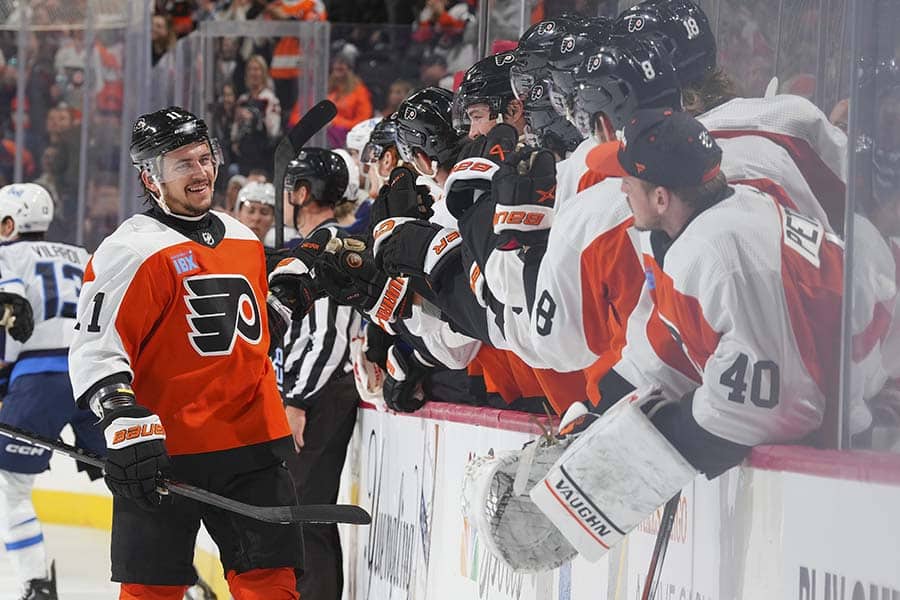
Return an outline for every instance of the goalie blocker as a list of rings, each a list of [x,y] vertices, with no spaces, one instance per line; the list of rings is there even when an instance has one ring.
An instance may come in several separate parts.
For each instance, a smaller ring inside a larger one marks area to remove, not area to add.
[[[617,403],[581,433],[530,492],[530,498],[582,556],[591,561],[597,561],[635,527],[694,479],[697,472],[652,423],[642,409],[643,403],[659,398],[651,392],[638,390]]]

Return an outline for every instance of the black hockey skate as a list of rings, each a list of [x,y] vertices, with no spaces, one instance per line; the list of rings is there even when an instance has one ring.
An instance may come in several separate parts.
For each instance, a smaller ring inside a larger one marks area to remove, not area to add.
[[[49,578],[42,578],[29,580],[26,590],[20,600],[58,600],[57,592],[55,566],[55,561],[50,564]]]

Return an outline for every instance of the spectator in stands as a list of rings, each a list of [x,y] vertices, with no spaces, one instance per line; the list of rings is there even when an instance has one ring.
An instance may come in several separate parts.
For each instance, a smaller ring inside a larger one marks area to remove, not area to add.
[[[172,29],[179,38],[187,35],[194,30],[193,2],[188,0],[171,0],[166,7],[166,12],[171,18]]]
[[[235,121],[231,131],[232,149],[240,172],[247,172],[253,169],[271,170],[271,151],[281,133],[281,106],[271,87],[267,64],[263,56],[253,55],[247,62],[245,76],[247,91],[238,98],[235,113]]]
[[[355,125],[364,120],[372,117],[373,110],[369,90],[358,76],[354,73],[355,48],[345,46],[332,60],[329,86],[328,99],[335,103],[338,113],[328,130],[328,140],[331,147],[338,148],[344,146],[347,132]]]
[[[51,146],[47,146],[44,150],[41,156],[41,175],[32,182],[38,184],[47,190],[54,202],[54,218],[56,218],[59,210],[59,194],[56,183],[55,168],[55,163],[59,152],[58,148]]]
[[[176,40],[175,32],[171,27],[168,16],[158,14],[153,16],[151,28],[152,64],[156,65],[162,56],[174,48]]]
[[[241,94],[246,91],[244,82],[245,78],[245,62],[239,52],[240,39],[232,37],[224,37],[219,39],[221,45],[219,50],[216,54],[216,60],[214,68],[214,84],[218,90],[227,84],[232,85],[236,94]]]
[[[228,166],[232,163],[232,126],[236,118],[235,113],[237,105],[234,85],[229,82],[220,87],[219,97],[213,109],[213,116],[211,122],[212,134],[218,141],[223,153],[223,165],[227,171]]]
[[[402,79],[398,79],[391,83],[386,100],[385,104],[380,112],[382,117],[388,117],[396,111],[402,101],[406,99],[415,89],[412,83]]]
[[[241,188],[237,196],[237,204],[235,210],[235,215],[239,221],[248,227],[262,242],[274,224],[275,198],[275,189],[271,183],[249,182]]]
[[[118,184],[118,175],[114,172],[99,171],[91,177],[88,185],[84,227],[84,245],[89,251],[93,251],[105,237],[115,230],[119,223],[119,208],[121,199]],[[75,219],[70,220],[75,223]]]
[[[232,213],[235,209],[239,192],[246,184],[248,180],[244,175],[236,174],[231,177],[227,183],[224,199],[224,204],[222,208],[225,212]]]
[[[426,0],[425,5],[419,15],[417,26],[412,38],[415,42],[435,44],[439,43],[441,38],[448,38],[457,41],[461,38],[467,24],[472,18],[470,7],[466,1],[455,2],[451,0]],[[445,40],[443,45],[448,45]]]
[[[301,69],[302,50],[299,38],[292,36],[287,36],[278,40],[273,50],[271,74],[274,81],[275,92],[283,106],[294,106],[298,96],[298,88],[297,84]],[[324,4],[319,0],[276,0],[266,6],[264,13],[267,18],[282,20],[313,21],[326,21],[327,15]]]
[[[432,53],[423,59],[420,65],[420,82],[423,87],[441,87],[452,91],[454,76],[448,69],[446,58],[442,54]]]

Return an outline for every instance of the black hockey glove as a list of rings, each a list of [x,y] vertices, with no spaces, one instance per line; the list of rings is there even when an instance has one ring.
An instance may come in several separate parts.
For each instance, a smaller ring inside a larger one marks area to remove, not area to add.
[[[513,159],[518,137],[516,130],[508,124],[498,124],[491,129],[487,135],[478,137],[467,144],[459,154],[459,158],[444,185],[447,208],[452,215],[459,219],[477,203],[490,198],[491,181],[498,167]]]
[[[108,452],[105,469],[105,482],[114,495],[132,500],[140,507],[150,511],[158,508],[162,499],[160,494],[161,480],[168,477],[171,465],[165,445],[165,431],[158,416],[142,406],[130,402],[103,412],[100,426],[104,431]]]
[[[282,317],[284,328],[288,328],[291,320],[301,320],[311,309],[315,301],[324,296],[324,291],[312,275],[313,268],[318,258],[334,234],[332,230],[324,228],[315,231],[306,239],[287,257],[279,261],[269,276],[269,295],[267,299],[270,315],[274,312]],[[277,333],[278,323],[273,324],[270,318],[270,332],[275,340]]]
[[[556,163],[554,155],[544,149],[525,153],[516,165],[503,165],[493,177],[491,191],[494,208],[493,228],[498,237],[498,248],[506,250],[516,249],[521,246],[531,246],[546,243],[552,222],[555,201],[556,183]]]
[[[508,162],[515,151],[518,143],[518,132],[509,124],[501,123],[496,125],[485,135],[476,137],[465,145],[459,155],[460,160],[476,157],[486,158],[498,165]]]
[[[373,256],[366,243],[362,239],[351,237],[342,237],[339,246],[333,243],[317,264],[317,273],[331,281],[346,280],[346,284],[327,289],[328,293],[340,304],[349,305],[368,315],[379,324],[390,323],[406,318],[411,314],[411,302],[412,294],[405,279],[388,277],[383,270],[377,267]]]
[[[0,292],[0,309],[2,313],[0,325],[4,326],[14,340],[25,343],[31,336],[34,328],[33,310],[27,299],[20,295],[6,292]]]
[[[371,208],[370,223],[375,224],[390,217],[408,217],[422,219],[429,219],[433,214],[432,206],[434,201],[427,186],[421,185],[416,185],[416,175],[409,169],[405,167],[396,167],[391,173],[386,184],[381,189]]]
[[[399,412],[413,412],[421,408],[425,404],[425,399],[421,384],[429,369],[435,367],[414,350],[408,354],[404,352],[396,344],[388,348],[385,379],[383,389],[384,398],[388,407]]]
[[[292,254],[291,250],[286,248],[277,249],[266,247],[264,247],[266,266],[266,271],[267,275],[271,274],[280,262],[287,258],[291,258]]]
[[[382,370],[386,370],[387,352],[397,338],[390,334],[374,323],[370,322],[365,325],[365,343],[364,350],[366,358],[371,362],[378,365]]]
[[[428,221],[396,218],[383,221],[376,226],[374,233],[374,252],[376,264],[391,276],[411,276],[422,277],[433,286],[440,278],[441,270],[457,258],[462,242],[459,232]]]

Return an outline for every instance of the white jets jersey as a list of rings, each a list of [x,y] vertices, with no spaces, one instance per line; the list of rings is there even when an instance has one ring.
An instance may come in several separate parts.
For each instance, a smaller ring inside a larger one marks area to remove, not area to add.
[[[843,250],[841,242],[818,222],[783,207],[772,198],[749,186],[735,186],[733,194],[697,215],[672,243],[661,232],[641,234],[648,290],[653,302],[654,315],[686,354],[691,372],[684,374],[693,380],[693,417],[701,427],[720,437],[747,446],[797,440],[821,425],[826,399],[836,392],[839,355],[839,332],[834,326],[840,320]],[[621,369],[638,385],[664,383],[669,371],[656,368],[661,364],[658,355],[641,355],[628,345],[621,359],[631,367]]]
[[[11,339],[4,329],[0,334],[5,343],[1,344],[3,353],[2,362],[12,362],[30,352],[68,349],[73,337],[78,298],[82,286],[83,272],[89,256],[83,248],[62,243],[20,240],[0,246],[0,291],[24,296],[31,305],[35,323],[33,334],[23,345]]]

